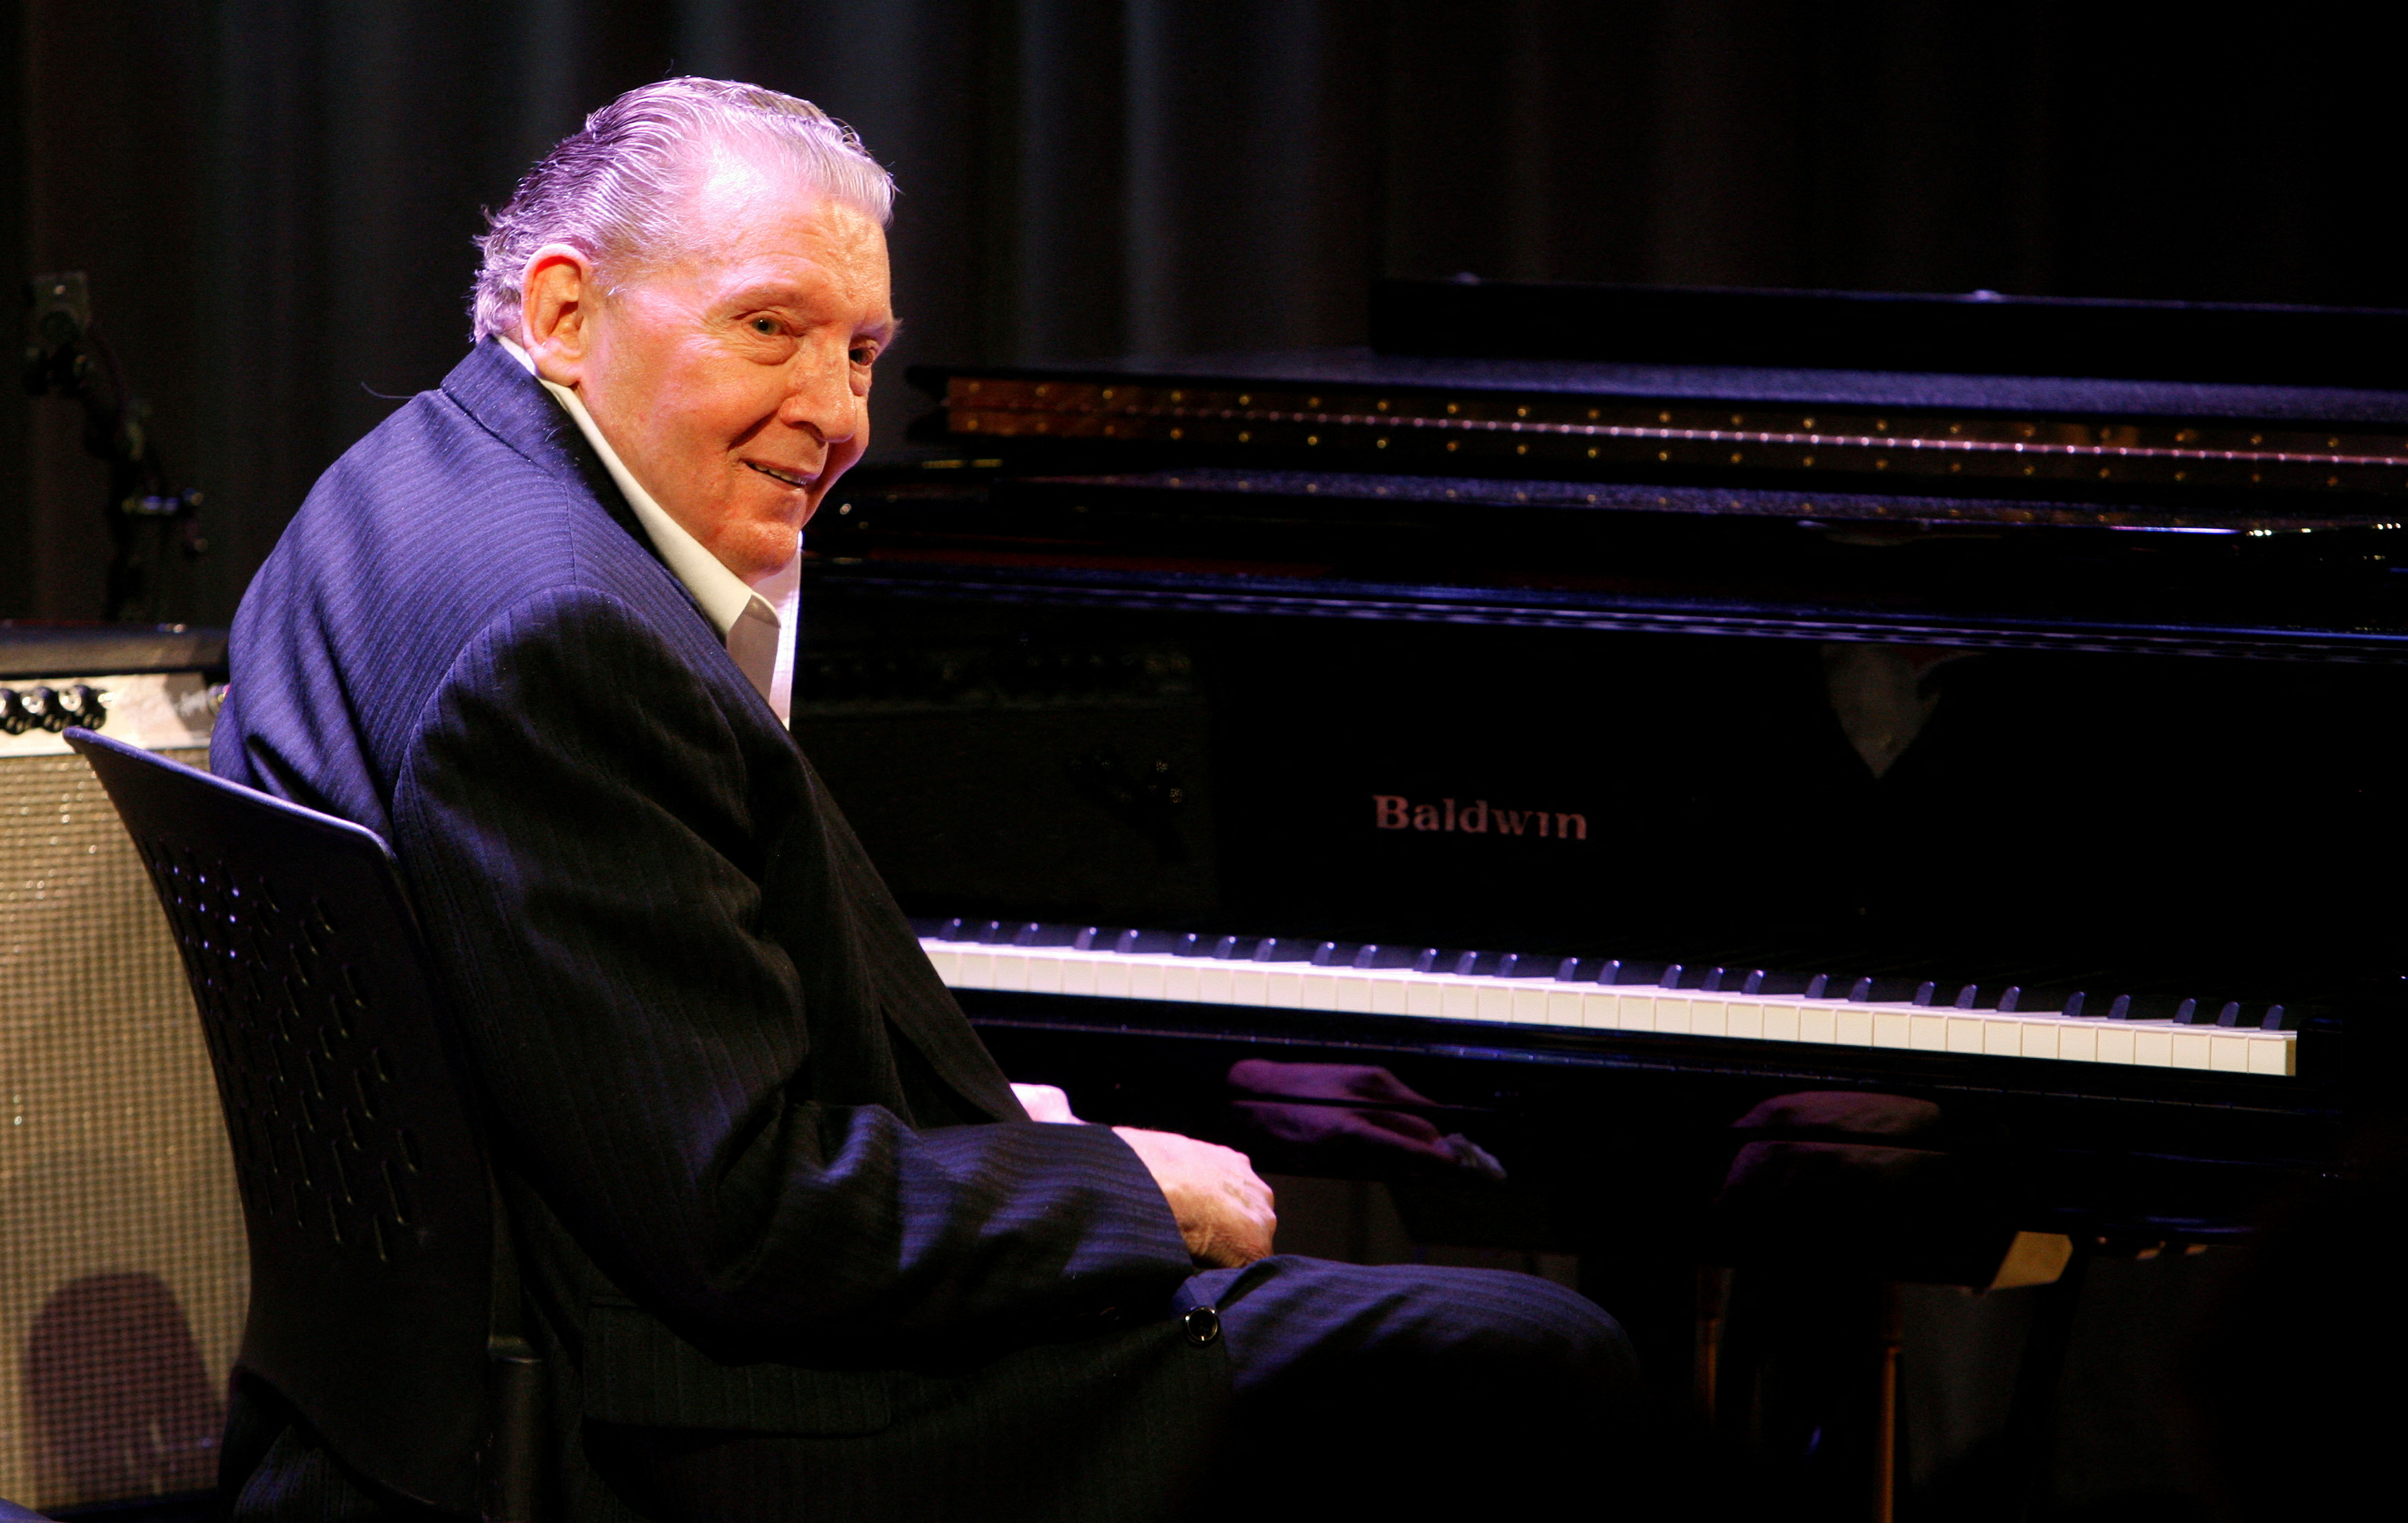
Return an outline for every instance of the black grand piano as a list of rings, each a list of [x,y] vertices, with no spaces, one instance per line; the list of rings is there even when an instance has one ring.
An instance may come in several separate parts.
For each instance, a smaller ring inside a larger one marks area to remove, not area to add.
[[[1017,1077],[1063,1083],[1088,1117],[1225,1136],[1294,1173],[1388,1172],[1452,1231],[1612,1259],[1620,1243],[1704,1231],[1741,1122],[1795,1095],[1867,1095],[1937,1109],[1968,1227],[2119,1250],[2215,1242],[2246,1231],[2268,1200],[2334,1168],[2348,1124],[2394,1069],[2401,1022],[2401,715],[2408,704],[2408,317],[2391,313],[2019,300],[1519,286],[1460,281],[1380,284],[1370,349],[1101,365],[924,369],[934,458],[852,477],[810,528],[796,728],[982,1032]],[[1326,1118],[1347,1096],[1282,1063],[1383,1068],[1462,1162],[1387,1158]]]

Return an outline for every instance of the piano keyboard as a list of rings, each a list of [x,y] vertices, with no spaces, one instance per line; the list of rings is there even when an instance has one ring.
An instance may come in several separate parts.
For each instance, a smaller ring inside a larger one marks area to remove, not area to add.
[[[1875,1000],[1870,978],[1844,987],[1818,976],[1796,993],[1766,992],[1761,973],[1741,975],[1737,990],[1718,989],[1724,970],[1711,970],[1697,987],[1679,987],[1698,975],[1673,965],[1642,985],[1620,962],[1285,942],[1271,938],[1200,938],[1169,933],[954,921],[921,940],[942,981],[952,988],[1216,1004],[1512,1025],[1628,1032],[2275,1075],[2295,1075],[2297,1038],[2279,1005],[2246,1013],[2236,1003],[2210,1008],[2189,1000],[2157,1018],[2137,1018],[2130,1000],[2119,996],[2092,1014],[2077,994],[2058,1011],[2020,1010],[2014,988],[1996,991],[1989,1007],[1975,1007],[1978,991],[1966,988],[1954,1004],[1935,1004],[1936,986],[1926,983],[1907,1000]]]

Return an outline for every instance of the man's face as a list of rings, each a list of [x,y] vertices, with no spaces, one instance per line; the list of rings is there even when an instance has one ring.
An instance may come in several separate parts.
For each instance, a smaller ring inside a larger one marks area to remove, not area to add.
[[[565,364],[538,348],[538,362],[549,378],[569,380],[626,466],[666,512],[739,576],[753,578],[791,561],[800,530],[838,477],[867,448],[871,363],[894,334],[884,234],[867,213],[797,189],[790,178],[724,161],[697,190],[690,212],[695,227],[710,230],[704,250],[671,263],[635,269],[608,295],[587,280],[576,361]]]

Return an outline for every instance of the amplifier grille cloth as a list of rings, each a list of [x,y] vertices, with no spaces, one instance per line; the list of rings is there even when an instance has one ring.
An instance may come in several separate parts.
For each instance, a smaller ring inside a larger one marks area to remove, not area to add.
[[[208,1488],[213,1483],[225,1384],[239,1340],[249,1289],[239,1201],[203,1037],[177,953],[142,867],[106,795],[81,758],[70,755],[0,760],[0,1495],[43,1510]],[[205,766],[206,751],[170,750],[165,754]]]

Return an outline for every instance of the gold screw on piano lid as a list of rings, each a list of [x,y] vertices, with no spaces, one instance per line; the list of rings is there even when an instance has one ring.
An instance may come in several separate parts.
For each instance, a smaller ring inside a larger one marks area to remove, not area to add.
[[[1801,463],[1806,467],[1810,467],[1813,466],[1815,463],[1814,456],[1810,454],[1803,457]]]
[[[1389,402],[1385,399],[1380,399],[1375,404],[1376,410],[1385,412],[1389,407]]]
[[[1516,416],[1522,418],[1527,418],[1529,410],[1526,406],[1522,406],[1516,407]]]
[[[1251,405],[1252,398],[1250,394],[1240,394],[1238,399],[1239,405],[1242,406]]]
[[[1529,446],[1526,443],[1521,443],[1516,445],[1516,450],[1517,454],[1527,455]]]
[[[1451,452],[1458,449],[1459,446],[1459,441],[1450,440],[1446,444],[1446,449]]]
[[[1600,417],[1599,409],[1592,408],[1587,410],[1587,419],[1592,421],[1596,420]]]
[[[1671,420],[1670,415],[1669,411],[1660,411],[1658,415],[1658,420],[1659,423],[1670,423]]]
[[[1174,440],[1178,440],[1183,438],[1183,429],[1174,426],[1169,432],[1169,437]]]
[[[1309,434],[1305,442],[1310,446],[1317,446],[1319,442],[1319,438],[1317,434]]]
[[[1375,448],[1383,449],[1389,446],[1389,440],[1387,437],[1383,436],[1375,440]]]
[[[1239,442],[1245,443],[1251,442],[1251,434],[1250,431],[1240,431],[1238,435]]]
[[[1587,453],[1588,458],[1595,459],[1598,457],[1599,453],[1598,448],[1593,446],[1588,448]]]
[[[1450,415],[1454,415],[1459,412],[1458,405],[1455,403],[1449,403],[1446,406],[1446,412]]]

